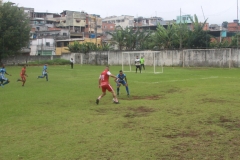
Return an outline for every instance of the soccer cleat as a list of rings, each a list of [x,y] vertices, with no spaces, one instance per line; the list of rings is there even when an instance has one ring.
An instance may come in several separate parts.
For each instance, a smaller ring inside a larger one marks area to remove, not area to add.
[[[127,94],[128,97],[131,95]]]
[[[119,104],[119,100],[118,102],[114,101],[114,104]]]
[[[97,106],[99,103],[99,99],[97,99],[96,102]]]

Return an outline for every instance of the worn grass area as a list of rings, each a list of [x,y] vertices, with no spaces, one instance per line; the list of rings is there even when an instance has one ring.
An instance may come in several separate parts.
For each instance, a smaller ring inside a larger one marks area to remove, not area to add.
[[[120,105],[113,104],[110,93],[100,101],[98,107],[95,103],[96,98],[100,95],[101,91],[98,87],[98,77],[103,68],[102,66],[81,66],[75,65],[72,71],[69,66],[49,66],[49,81],[47,82],[43,79],[37,79],[37,75],[41,74],[42,67],[27,67],[28,78],[25,87],[21,87],[21,83],[16,81],[19,76],[21,67],[6,67],[7,71],[11,74],[11,83],[0,90],[0,160],[11,159],[52,159],[63,160],[68,159],[72,160],[83,159],[172,159],[180,160],[187,159],[208,159],[213,160],[240,159],[240,98],[240,69],[202,68],[164,68],[164,74],[138,73],[127,73],[131,97],[127,98],[125,88],[121,87],[119,99]],[[111,72],[117,74],[121,67],[113,66]],[[112,79],[112,86],[116,87]]]

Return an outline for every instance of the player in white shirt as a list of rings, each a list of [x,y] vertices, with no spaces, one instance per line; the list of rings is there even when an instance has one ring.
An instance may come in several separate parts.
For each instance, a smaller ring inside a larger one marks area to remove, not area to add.
[[[74,62],[73,58],[70,59],[71,69],[73,69],[73,66]]]
[[[138,68],[141,74],[141,63],[139,58],[137,57],[139,56],[136,56],[135,63],[136,68],[136,72],[137,74],[137,70]]]

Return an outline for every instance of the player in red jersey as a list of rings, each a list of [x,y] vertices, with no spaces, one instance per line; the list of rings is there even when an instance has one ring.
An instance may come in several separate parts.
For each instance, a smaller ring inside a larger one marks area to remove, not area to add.
[[[109,66],[106,66],[105,70],[102,72],[99,78],[99,88],[102,88],[102,93],[98,98],[96,101],[96,104],[99,104],[100,99],[106,95],[106,90],[107,90],[112,93],[114,99],[114,103],[116,104],[120,103],[119,102],[115,93],[114,90],[109,83],[109,77],[111,77],[115,78],[115,82],[117,79],[117,77],[111,74],[109,70]]]
[[[28,77],[26,73],[26,65],[24,65],[20,73],[20,76],[22,80],[18,79],[17,82],[20,81],[22,82],[22,85],[23,87],[26,81],[26,77],[24,76],[27,76]]]

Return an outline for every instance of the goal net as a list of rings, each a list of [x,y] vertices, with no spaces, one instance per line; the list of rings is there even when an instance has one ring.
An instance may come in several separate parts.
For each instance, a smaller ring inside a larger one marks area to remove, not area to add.
[[[122,62],[122,70],[125,72],[136,72],[135,61],[136,57],[138,56],[139,60],[142,56],[144,59],[144,61],[145,71],[143,67],[142,68],[142,73],[155,73],[153,74],[163,73],[163,53],[162,55],[160,51],[133,51],[129,52],[122,52],[122,58],[121,56]]]

